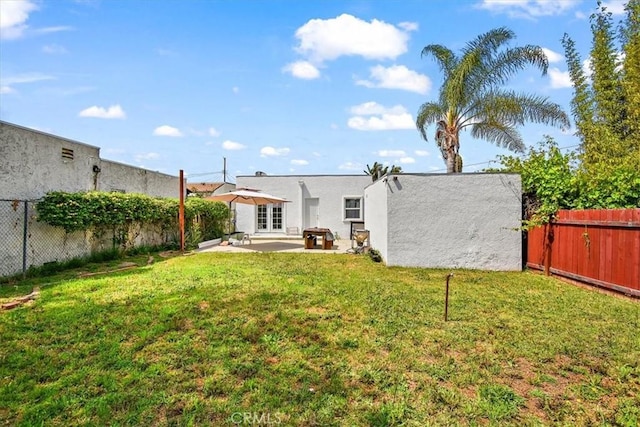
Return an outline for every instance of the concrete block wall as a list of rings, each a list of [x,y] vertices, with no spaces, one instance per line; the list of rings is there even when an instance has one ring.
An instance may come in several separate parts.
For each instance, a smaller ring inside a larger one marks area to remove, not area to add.
[[[99,158],[101,150],[97,147],[5,122],[0,121],[0,199],[34,200],[39,198],[51,191],[62,191],[73,192],[97,190],[102,191],[123,191],[129,193],[140,193],[152,196],[179,198],[179,177],[152,171]]]

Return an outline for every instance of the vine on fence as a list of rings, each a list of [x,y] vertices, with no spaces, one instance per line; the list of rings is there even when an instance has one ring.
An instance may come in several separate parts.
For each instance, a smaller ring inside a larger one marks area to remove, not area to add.
[[[132,242],[131,232],[135,229],[139,234],[140,226],[147,225],[159,227],[161,231],[176,230],[178,226],[179,201],[175,199],[152,197],[141,194],[131,194],[99,192],[86,192],[72,193],[56,191],[48,193],[37,205],[38,220],[53,226],[62,228],[68,233],[91,230],[96,235],[103,235],[105,230],[111,229],[114,233],[114,242],[124,247],[129,246]],[[193,231],[205,240],[222,236],[224,224],[230,214],[226,204],[191,198],[185,201],[185,225],[187,234]]]

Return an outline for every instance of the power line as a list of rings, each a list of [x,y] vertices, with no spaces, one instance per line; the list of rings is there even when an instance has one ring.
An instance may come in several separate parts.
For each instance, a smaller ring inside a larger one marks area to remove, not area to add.
[[[218,174],[222,174],[224,172],[222,171],[215,171],[213,172],[194,173],[193,174],[187,173],[187,177],[194,177],[210,175]]]
[[[465,168],[468,167],[499,162],[499,160],[492,160],[471,164],[467,165],[463,165]],[[577,144],[573,145],[564,147],[560,147],[557,149],[561,150],[565,150],[573,148],[579,147],[582,145],[580,144]],[[441,172],[445,172],[448,170],[445,168],[443,169],[439,169],[431,171],[433,173]],[[526,153],[521,153],[523,154],[517,155],[517,157],[521,157],[526,155]]]

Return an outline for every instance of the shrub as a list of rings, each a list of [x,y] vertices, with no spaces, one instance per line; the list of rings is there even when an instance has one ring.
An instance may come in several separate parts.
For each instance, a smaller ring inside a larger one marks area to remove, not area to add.
[[[125,249],[130,249],[132,245],[131,231],[134,225],[147,225],[159,227],[162,232],[173,230],[177,232],[178,224],[179,203],[177,199],[160,198],[139,194],[131,194],[99,192],[82,192],[78,193],[50,192],[37,204],[38,220],[53,226],[62,228],[68,233],[79,231],[93,230],[98,236],[108,229],[114,232],[114,243]],[[224,203],[192,198],[185,201],[185,233],[193,236],[197,234],[199,238],[212,239],[222,236],[224,223],[229,218],[229,210]],[[189,232],[197,225],[198,232]]]

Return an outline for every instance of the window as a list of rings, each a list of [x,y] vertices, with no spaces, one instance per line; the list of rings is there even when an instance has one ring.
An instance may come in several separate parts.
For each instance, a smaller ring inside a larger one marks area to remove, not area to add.
[[[363,216],[362,215],[362,197],[344,197],[344,220],[361,220]]]

